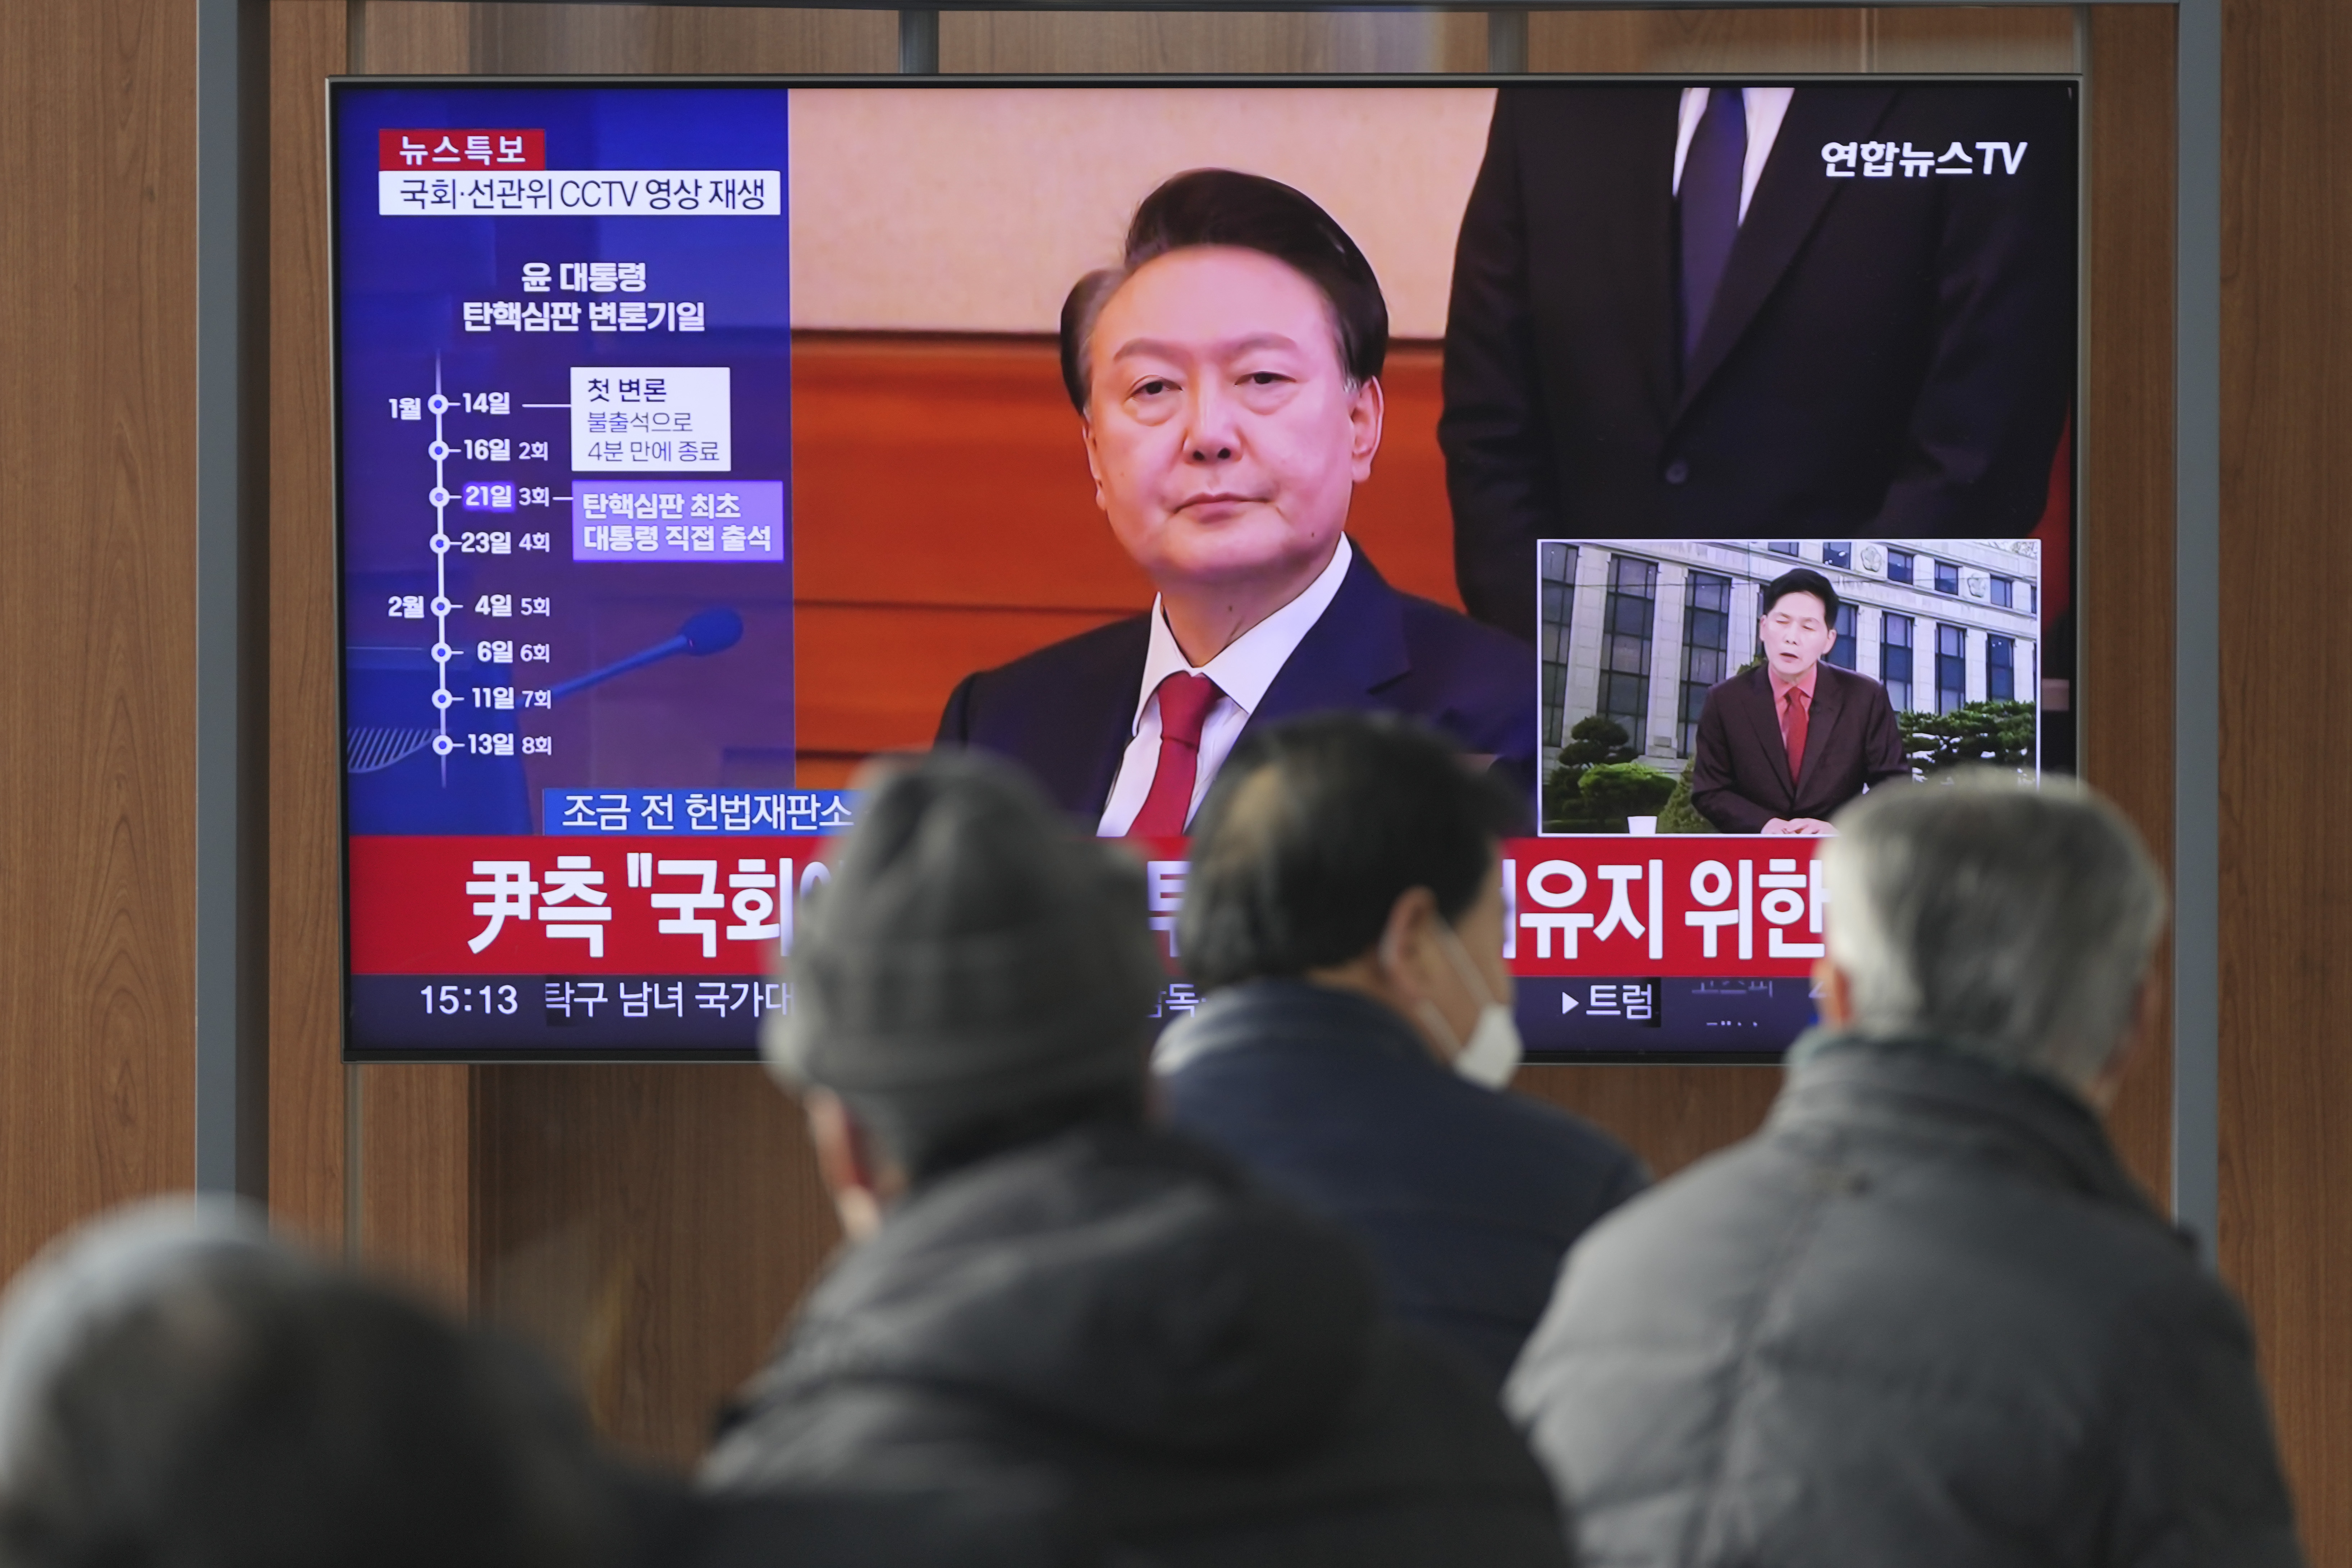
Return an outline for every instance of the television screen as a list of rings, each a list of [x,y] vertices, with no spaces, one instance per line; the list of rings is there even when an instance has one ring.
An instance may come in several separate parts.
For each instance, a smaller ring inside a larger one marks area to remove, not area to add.
[[[1224,758],[1249,730],[1331,707],[1402,711],[1443,730],[1527,805],[1502,859],[1522,1031],[1533,1059],[1771,1059],[1810,1022],[1824,906],[1812,853],[1855,795],[1975,763],[2036,776],[2072,770],[2077,95],[2072,81],[1834,81],[922,82],[343,80],[331,96],[347,876],[346,1052],[356,1060],[749,1058],[762,1018],[788,1006],[794,913],[858,810],[853,778],[872,755],[954,743],[1010,756],[1085,828],[1132,842],[1171,951],[1162,1020],[1197,1004],[1174,948],[1186,822]]]

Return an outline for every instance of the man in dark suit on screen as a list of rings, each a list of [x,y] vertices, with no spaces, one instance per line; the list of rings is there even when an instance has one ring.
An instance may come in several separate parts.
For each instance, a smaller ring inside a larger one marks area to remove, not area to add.
[[[1766,654],[1762,664],[1730,678],[1709,690],[1700,719],[1690,774],[1692,805],[1722,832],[1816,836],[1831,833],[1830,816],[1872,786],[1909,773],[1891,701],[1880,683],[1821,661],[1834,645],[1838,597],[1825,576],[1806,567],[1776,577],[1761,593],[1759,637]]]
[[[1460,589],[1475,617],[1532,640],[1537,613],[1536,542],[1539,538],[2023,537],[2044,512],[2075,372],[2075,89],[2062,83],[1770,87],[1530,86],[1498,92],[1487,150],[1461,225],[1448,322],[1442,422]]]
[[[1094,822],[1102,836],[1182,834],[1219,767],[1244,731],[1289,717],[1330,709],[1391,710],[1424,719],[1532,795],[1537,710],[1533,651],[1441,605],[1392,590],[1343,533],[1352,489],[1369,477],[1381,433],[1388,313],[1376,278],[1354,241],[1310,198],[1271,179],[1200,169],[1168,180],[1137,209],[1120,268],[1090,275],[1071,290],[1061,319],[1062,373],[1077,411],[1098,501],[1116,537],[1160,590],[1151,610],[964,679],[947,701],[936,742],[994,751],[1024,763],[1063,808]]]

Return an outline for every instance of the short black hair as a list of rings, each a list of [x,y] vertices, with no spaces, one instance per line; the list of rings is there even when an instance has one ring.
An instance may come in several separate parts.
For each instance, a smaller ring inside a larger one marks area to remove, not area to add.
[[[1396,899],[1415,887],[1429,888],[1443,919],[1457,921],[1475,900],[1491,870],[1497,842],[1519,826],[1525,810],[1504,785],[1472,768],[1448,740],[1416,721],[1388,713],[1328,713],[1276,725],[1246,739],[1222,768],[1196,823],[1179,931],[1183,964],[1204,992],[1257,978],[1293,977],[1352,960],[1375,946]]]
[[[1257,251],[1283,262],[1315,284],[1328,302],[1348,380],[1357,384],[1377,378],[1384,365],[1390,318],[1377,278],[1358,245],[1327,212],[1304,194],[1274,179],[1212,167],[1177,174],[1160,184],[1138,207],[1126,236],[1121,267],[1088,273],[1067,294],[1060,317],[1060,360],[1066,388],[1078,413],[1086,414],[1091,394],[1087,353],[1096,320],[1111,295],[1140,267],[1166,253],[1200,247],[1229,247]]]
[[[1834,626],[1841,601],[1835,590],[1822,574],[1808,567],[1797,567],[1784,573],[1766,585],[1761,595],[1759,616],[1768,616],[1781,597],[1792,592],[1814,595],[1823,606],[1825,622]]]

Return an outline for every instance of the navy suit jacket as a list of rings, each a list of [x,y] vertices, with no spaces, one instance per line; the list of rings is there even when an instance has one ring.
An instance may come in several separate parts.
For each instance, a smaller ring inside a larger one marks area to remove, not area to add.
[[[1874,679],[1823,663],[1819,666],[1801,766],[1792,783],[1768,670],[1762,666],[1739,673],[1710,689],[1702,710],[1691,768],[1691,804],[1723,832],[1758,833],[1772,817],[1826,819],[1869,786],[1909,774],[1898,728],[1886,689]]]
[[[1437,1063],[1402,1019],[1377,1002],[1354,994],[1292,980],[1263,979],[1223,989],[1161,1037],[1161,1103],[1171,1126],[1219,1147],[1278,1192],[1355,1232],[1380,1266],[1390,1311],[1454,1343],[1498,1386],[1547,1308],[1565,1254],[1591,1225],[1646,1185],[1646,1174],[1633,1154],[1597,1128],[1546,1103],[1475,1086]]]
[[[1415,716],[1451,736],[1468,753],[1488,756],[1531,803],[1537,746],[1535,650],[1443,606],[1389,587],[1359,546],[1336,596],[1294,650],[1244,727],[1244,738],[1258,727],[1328,710],[1389,710]],[[1003,666],[968,676],[949,697],[935,743],[978,747],[1024,764],[1061,807],[1089,821],[1100,817],[1129,741],[1148,650],[1150,620],[1146,613],[1057,643]]]
[[[1683,367],[1673,170],[1680,88],[1645,85],[1513,86],[1498,91],[1486,154],[1462,221],[1451,294],[1439,437],[1446,458],[1460,590],[1472,616],[1533,641],[1537,616],[1537,539],[2020,538],[2041,519],[2074,381],[2076,175],[2074,89],[2062,84],[1801,85],[1766,161],[1689,368]],[[1828,178],[1823,143],[1874,141],[1945,150],[1957,140],[1975,163],[1969,175]],[[2015,173],[1985,174],[1979,139],[2027,143]]]

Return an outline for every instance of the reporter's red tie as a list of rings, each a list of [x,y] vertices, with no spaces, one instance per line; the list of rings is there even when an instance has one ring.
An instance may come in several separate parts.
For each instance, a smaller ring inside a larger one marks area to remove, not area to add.
[[[1157,689],[1160,730],[1160,751],[1150,792],[1128,832],[1138,837],[1177,837],[1185,831],[1198,774],[1199,751],[1205,718],[1223,693],[1207,676],[1179,671],[1165,678]]]
[[[1787,691],[1784,700],[1784,712],[1781,725],[1791,782],[1798,780],[1807,740],[1809,715],[1804,694],[1801,689],[1791,688]]]

